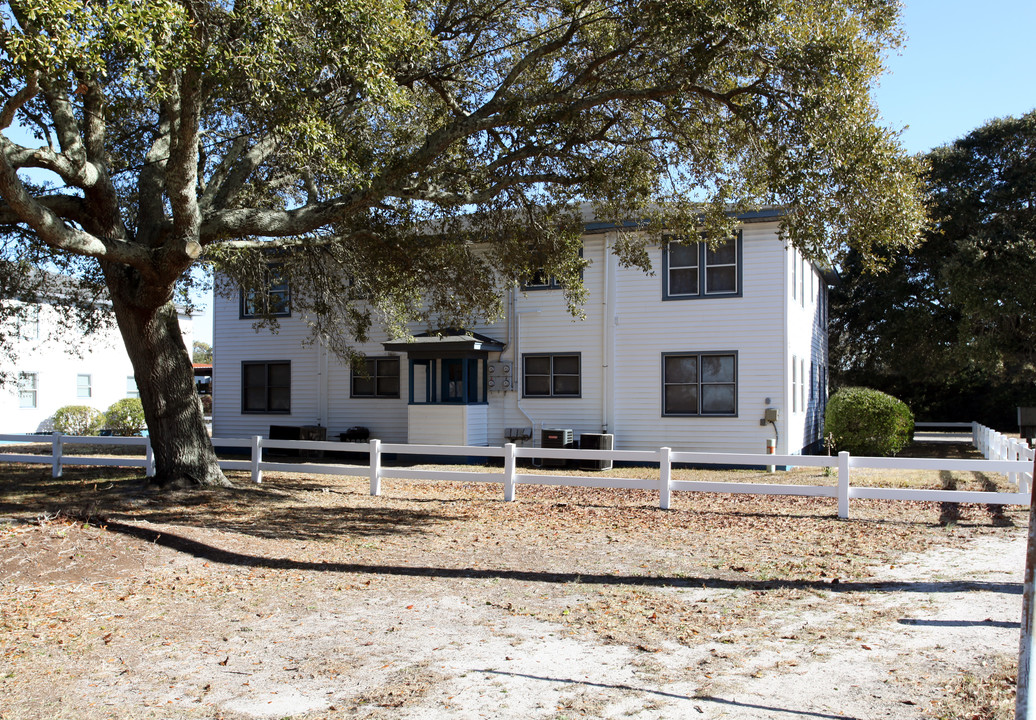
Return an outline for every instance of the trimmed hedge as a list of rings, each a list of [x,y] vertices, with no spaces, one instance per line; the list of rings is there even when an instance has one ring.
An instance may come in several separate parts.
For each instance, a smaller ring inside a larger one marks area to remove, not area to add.
[[[59,408],[55,413],[53,421],[54,429],[64,434],[78,436],[98,435],[105,422],[104,414],[92,407],[83,405],[71,405]]]
[[[114,436],[132,436],[138,434],[146,427],[146,423],[140,398],[124,398],[112,404],[105,413],[105,428],[111,431]]]
[[[914,427],[914,416],[906,404],[892,396],[869,388],[852,387],[839,390],[829,399],[826,411],[825,436],[832,440],[836,450],[849,452],[856,455],[879,456],[897,455],[912,439]]]

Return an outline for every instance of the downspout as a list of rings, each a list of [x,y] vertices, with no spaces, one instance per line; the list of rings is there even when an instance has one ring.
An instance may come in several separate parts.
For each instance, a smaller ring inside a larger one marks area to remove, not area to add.
[[[322,425],[326,427],[328,424],[330,388],[328,368],[328,355],[323,336],[317,337],[318,353],[317,385],[320,390],[318,399],[317,418],[317,426]]]
[[[515,319],[515,335],[514,350],[515,378],[520,372],[519,364],[520,358],[520,343],[521,337],[520,333],[521,327],[520,322],[522,314],[533,314],[541,312],[538,308],[514,313]],[[516,404],[518,409],[525,417],[529,422],[532,427],[533,437],[533,447],[536,447],[536,441],[535,432],[536,424],[534,420],[525,410],[522,406],[520,393],[515,387],[515,392],[518,393]]]

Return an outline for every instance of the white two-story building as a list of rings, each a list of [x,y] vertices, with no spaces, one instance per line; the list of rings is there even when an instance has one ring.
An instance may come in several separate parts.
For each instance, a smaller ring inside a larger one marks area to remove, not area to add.
[[[738,235],[722,246],[668,244],[650,249],[655,274],[621,267],[610,250],[616,229],[598,223],[586,225],[582,255],[589,263],[583,278],[589,293],[584,320],[571,317],[560,289],[547,277],[539,285],[508,291],[506,316],[498,322],[465,329],[467,334],[437,335],[414,330],[414,338],[375,337],[362,346],[369,373],[357,372],[319,346],[303,344],[309,330],[304,318],[291,313],[290,286],[275,288],[281,312],[279,332],[254,329],[243,298],[215,298],[213,382],[222,390],[214,397],[213,434],[217,437],[268,436],[271,426],[321,426],[330,438],[358,425],[385,442],[487,446],[514,440],[539,446],[545,430],[571,429],[576,442],[582,434],[613,434],[615,448],[765,453],[768,440],[776,440],[777,453],[800,453],[820,446],[827,384],[827,276],[778,237],[778,211],[766,210],[741,217]]]
[[[0,387],[0,433],[16,434],[53,431],[52,421],[55,411],[66,405],[86,405],[103,412],[118,400],[129,397],[139,397],[133,369],[118,329],[114,326],[84,335],[63,321],[63,316],[70,312],[67,307],[53,300],[44,299],[26,307],[6,336],[12,345],[14,361],[13,380]],[[187,348],[193,345],[192,317],[182,310],[178,318]]]

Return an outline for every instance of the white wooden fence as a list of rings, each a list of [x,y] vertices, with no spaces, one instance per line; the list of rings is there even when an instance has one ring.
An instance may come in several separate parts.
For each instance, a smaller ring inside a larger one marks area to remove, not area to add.
[[[380,495],[383,480],[408,479],[501,483],[504,501],[514,501],[517,485],[545,485],[637,489],[659,492],[659,508],[669,509],[673,492],[701,492],[828,497],[837,499],[838,517],[848,518],[851,499],[872,499],[1028,505],[1032,485],[1033,451],[1025,444],[973,423],[972,432],[975,445],[986,456],[984,460],[924,458],[855,457],[844,451],[836,456],[780,455],[681,452],[665,447],[649,451],[556,449],[521,447],[512,444],[496,447],[389,444],[375,439],[367,443],[353,443],[233,438],[213,438],[214,447],[244,449],[250,456],[248,460],[220,459],[222,469],[249,471],[253,482],[261,483],[263,471],[369,477],[371,495]],[[51,443],[51,455],[0,454],[0,462],[51,463],[56,478],[64,465],[88,465],[143,467],[149,476],[155,473],[149,438],[70,437],[56,433],[52,436],[0,435],[0,441]],[[861,468],[1004,473],[1015,492],[996,492],[865,487],[851,485],[851,470]],[[732,466],[804,466],[837,468],[836,483],[830,486],[673,480],[672,464]],[[581,461],[596,460],[658,466],[658,477],[649,479],[522,473],[518,467],[520,459]],[[420,469],[384,466],[382,455],[503,458],[503,469],[465,471]],[[344,464],[321,461],[273,462],[264,460],[264,452],[271,449],[296,450],[306,453],[356,453],[367,456],[365,464]],[[145,457],[85,457],[64,454],[65,445],[144,445]]]

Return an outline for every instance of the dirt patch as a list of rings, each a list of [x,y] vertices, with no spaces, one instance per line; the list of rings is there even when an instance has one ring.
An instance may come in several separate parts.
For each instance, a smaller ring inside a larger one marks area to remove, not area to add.
[[[950,701],[965,693],[966,678],[1003,677],[1000,657],[1016,653],[1026,510],[957,505],[951,521],[940,504],[853,501],[853,521],[838,521],[831,499],[676,494],[671,511],[657,510],[657,496],[647,492],[522,486],[516,503],[501,502],[499,485],[387,481],[383,497],[371,498],[362,479],[268,473],[262,487],[235,476],[236,490],[162,494],[145,491],[131,471],[68,470],[56,481],[37,468],[6,465],[0,478],[0,554],[0,718],[110,718],[574,718],[956,717]],[[802,470],[776,476],[793,483],[831,483],[822,472]],[[939,487],[947,481],[937,473],[910,475],[903,484]],[[1003,482],[961,474],[953,482],[974,489]],[[707,477],[747,481],[760,473],[722,470]],[[874,473],[867,482],[894,483],[896,478]]]

